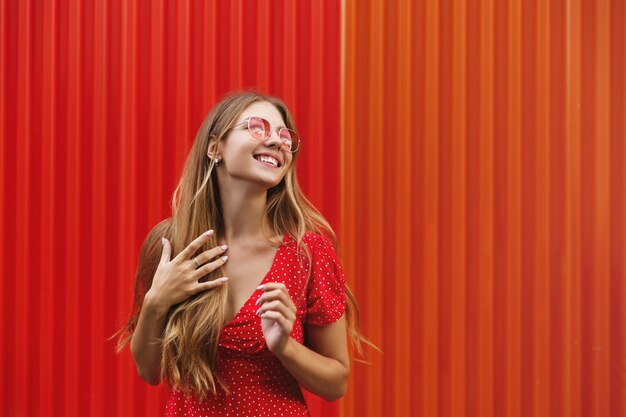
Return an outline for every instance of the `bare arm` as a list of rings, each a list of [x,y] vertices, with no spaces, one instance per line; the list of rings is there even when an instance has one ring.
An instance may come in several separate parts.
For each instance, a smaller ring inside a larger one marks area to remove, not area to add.
[[[166,324],[168,308],[160,307],[149,299],[147,294],[143,307],[131,342],[130,348],[139,376],[150,385],[159,385],[159,375],[161,364],[161,345],[158,341],[162,334]]]
[[[225,283],[229,279],[224,277],[200,283],[199,279],[223,265],[228,257],[220,257],[216,261],[205,263],[225,251],[227,247],[215,247],[203,252],[192,260],[192,256],[206,243],[213,232],[209,231],[194,240],[171,261],[171,244],[167,239],[163,238],[163,248],[160,260],[150,288],[145,295],[143,304],[131,342],[131,352],[136,365],[139,376],[151,385],[158,385],[160,381],[160,371],[162,352],[162,348],[159,340],[167,323],[167,315],[170,307],[183,301],[189,297],[200,292],[214,288]]]
[[[135,362],[139,376],[151,385],[158,385],[160,381],[160,364],[162,351],[161,346],[158,340],[161,336],[166,324],[168,309],[160,306],[153,302],[147,293],[146,298],[138,320],[137,326],[134,332],[131,343],[131,352]]]
[[[350,370],[345,319],[344,315],[336,322],[324,327],[319,327],[308,325],[306,329],[308,347],[300,344],[291,338],[282,350],[275,353],[285,367],[304,388],[313,393],[322,397],[328,401],[334,401],[344,396],[347,389],[347,382]]]
[[[283,365],[302,386],[309,391],[324,398],[328,401],[334,401],[342,397],[346,393],[349,373],[349,355],[347,345],[347,328],[345,314],[338,320],[325,326],[316,326],[305,323],[306,347],[290,337],[296,317],[297,309],[283,283],[275,283],[271,282],[261,285],[257,289],[265,291],[256,302],[260,307],[256,314],[262,318],[261,324],[265,340],[269,350],[277,356]]]

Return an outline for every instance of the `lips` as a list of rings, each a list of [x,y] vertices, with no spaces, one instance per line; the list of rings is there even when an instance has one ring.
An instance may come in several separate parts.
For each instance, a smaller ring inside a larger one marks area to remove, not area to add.
[[[267,153],[260,153],[253,155],[253,157],[258,160],[259,157],[264,156],[272,158],[276,160],[277,162],[277,166],[275,167],[281,167],[283,164],[279,156]]]

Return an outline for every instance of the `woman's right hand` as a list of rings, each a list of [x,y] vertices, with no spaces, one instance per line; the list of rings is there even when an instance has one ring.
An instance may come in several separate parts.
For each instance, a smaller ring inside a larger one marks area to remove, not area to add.
[[[163,247],[162,256],[155,274],[151,287],[145,296],[147,300],[165,309],[169,309],[170,307],[183,301],[189,297],[200,292],[217,287],[225,283],[229,278],[224,277],[209,281],[199,283],[198,280],[224,264],[228,257],[223,255],[213,262],[204,263],[227,251],[226,245],[218,246],[203,252],[196,257],[199,267],[192,257],[213,234],[212,229],[194,240],[171,261],[171,245],[168,239],[163,238]]]

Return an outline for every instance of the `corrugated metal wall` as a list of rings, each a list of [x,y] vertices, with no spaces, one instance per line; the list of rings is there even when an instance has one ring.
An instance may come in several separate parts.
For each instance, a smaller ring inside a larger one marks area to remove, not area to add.
[[[117,358],[107,337],[120,325],[130,307],[132,278],[140,243],[151,226],[168,214],[169,198],[201,119],[223,92],[252,85],[283,98],[294,112],[306,149],[300,160],[299,178],[306,192],[337,229],[347,276],[359,300],[364,331],[386,354],[370,353],[371,365],[354,364],[347,397],[332,405],[309,397],[315,416],[626,416],[626,218],[625,121],[626,7],[621,0],[430,0],[260,1],[46,2],[1,0],[0,5],[0,229],[1,301],[5,324],[0,332],[0,360],[5,374],[0,383],[0,414],[15,416],[46,415],[162,415],[166,389],[149,387],[137,377],[129,352]]]
[[[622,0],[428,0],[420,1],[346,0],[344,131],[341,184],[341,229],[346,259],[346,270],[361,301],[364,329],[385,352],[385,356],[371,355],[372,366],[355,365],[345,406],[345,416],[582,416],[587,417],[626,416],[626,241],[625,46],[626,8]]]
[[[120,358],[113,354],[114,342],[105,340],[119,327],[130,311],[132,282],[140,245],[150,228],[169,213],[168,206],[186,154],[205,115],[221,96],[232,89],[251,86],[283,98],[293,112],[302,134],[304,151],[299,162],[299,178],[304,191],[338,229],[340,109],[340,3],[332,1],[253,1],[88,1],[48,2],[3,0],[0,4],[0,159],[0,235],[3,239],[0,253],[3,326],[0,336],[0,357],[3,373],[0,384],[0,416],[162,416],[167,389],[150,387],[138,377],[128,351]],[[316,415],[335,415],[339,405],[311,399]]]

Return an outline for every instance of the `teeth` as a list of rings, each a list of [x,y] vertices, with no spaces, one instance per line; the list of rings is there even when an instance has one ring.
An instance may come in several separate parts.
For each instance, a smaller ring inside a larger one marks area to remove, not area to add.
[[[278,161],[275,159],[271,157],[265,156],[260,156],[256,159],[259,160],[263,162],[267,162],[273,164],[274,166],[278,166]]]

